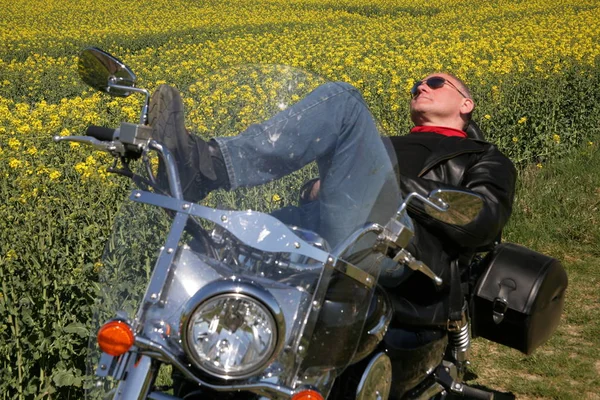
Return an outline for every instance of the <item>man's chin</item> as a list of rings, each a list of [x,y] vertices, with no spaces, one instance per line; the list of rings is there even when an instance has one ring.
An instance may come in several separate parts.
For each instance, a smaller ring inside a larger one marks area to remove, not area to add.
[[[429,109],[426,105],[420,104],[413,107],[411,107],[410,114],[413,121],[413,122],[427,120],[426,116],[428,113]]]

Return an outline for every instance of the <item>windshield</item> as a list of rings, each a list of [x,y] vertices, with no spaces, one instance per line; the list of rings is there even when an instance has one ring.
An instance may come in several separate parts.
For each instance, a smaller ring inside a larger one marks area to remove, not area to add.
[[[324,155],[294,172],[276,173],[278,179],[258,185],[213,191],[198,204],[142,188],[133,190],[115,222],[114,232],[104,255],[98,296],[96,321],[98,325],[114,317],[129,321],[136,333],[136,346],[143,351],[158,353],[176,368],[184,369],[190,378],[243,382],[248,385],[256,384],[291,387],[311,385],[327,393],[334,376],[351,362],[359,341],[379,271],[380,255],[372,250],[378,234],[365,228],[372,222],[383,224],[393,215],[398,204],[398,189],[390,162],[382,152],[381,171],[368,170],[377,186],[366,185],[362,207],[357,207],[343,201],[337,204],[330,199],[344,199],[344,192],[328,197],[318,195],[318,184],[332,176],[322,171],[334,169]],[[188,111],[186,123],[196,135],[232,137],[283,112],[327,81],[321,78],[287,66],[247,66],[218,72],[191,86],[184,98]],[[93,387],[102,391],[111,386],[107,379],[94,378]],[[284,165],[279,159],[260,166],[264,171]],[[90,365],[97,364],[99,354],[92,340]],[[139,171],[156,170],[156,159],[149,157],[147,169],[140,165]],[[359,166],[374,160],[361,159],[359,151],[351,164]],[[186,181],[188,170],[179,168],[181,182]],[[237,171],[242,177],[255,171]]]

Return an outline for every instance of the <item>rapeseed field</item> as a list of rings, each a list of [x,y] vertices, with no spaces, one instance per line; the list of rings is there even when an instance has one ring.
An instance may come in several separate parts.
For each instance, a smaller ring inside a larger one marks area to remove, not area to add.
[[[77,144],[57,146],[51,140],[54,135],[80,135],[89,124],[115,126],[122,120],[138,121],[141,97],[113,98],[86,87],[77,76],[77,55],[83,47],[98,46],[123,60],[139,76],[138,86],[152,90],[164,82],[178,87],[183,92],[189,128],[208,138],[217,129],[204,119],[211,96],[219,95],[204,84],[206,77],[223,68],[247,64],[277,64],[298,67],[324,79],[346,81],[358,87],[387,134],[404,134],[410,126],[407,112],[410,86],[431,71],[446,71],[457,75],[471,87],[477,106],[474,118],[490,139],[520,166],[535,165],[541,169],[549,159],[580,145],[594,146],[600,135],[600,4],[595,0],[520,1],[454,0],[227,0],[219,1],[165,0],[105,3],[70,0],[0,0],[0,177],[0,388],[3,398],[78,398],[83,373],[94,272],[110,227],[110,221],[125,192],[122,181],[106,173],[109,157]],[[250,109],[240,124],[250,123],[256,117]],[[243,103],[245,91],[239,91]]]

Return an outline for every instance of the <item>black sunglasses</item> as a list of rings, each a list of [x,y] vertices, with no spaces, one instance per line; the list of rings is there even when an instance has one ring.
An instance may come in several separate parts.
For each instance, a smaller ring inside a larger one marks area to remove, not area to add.
[[[417,81],[413,86],[410,91],[411,95],[414,99],[418,92],[418,87],[424,83],[428,85],[432,89],[438,89],[444,86],[446,83],[455,89],[465,98],[468,97],[460,91],[453,83],[446,79],[442,77],[435,76],[424,80]]]

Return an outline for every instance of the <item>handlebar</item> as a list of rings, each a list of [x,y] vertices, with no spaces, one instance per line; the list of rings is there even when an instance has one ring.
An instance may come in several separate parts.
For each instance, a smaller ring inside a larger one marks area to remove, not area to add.
[[[137,158],[141,155],[151,138],[152,128],[146,125],[122,122],[120,127],[116,129],[100,126],[90,125],[85,132],[86,136],[54,136],[54,142],[69,141],[84,143],[91,146],[98,150],[109,152],[116,156],[124,156],[132,158]]]

